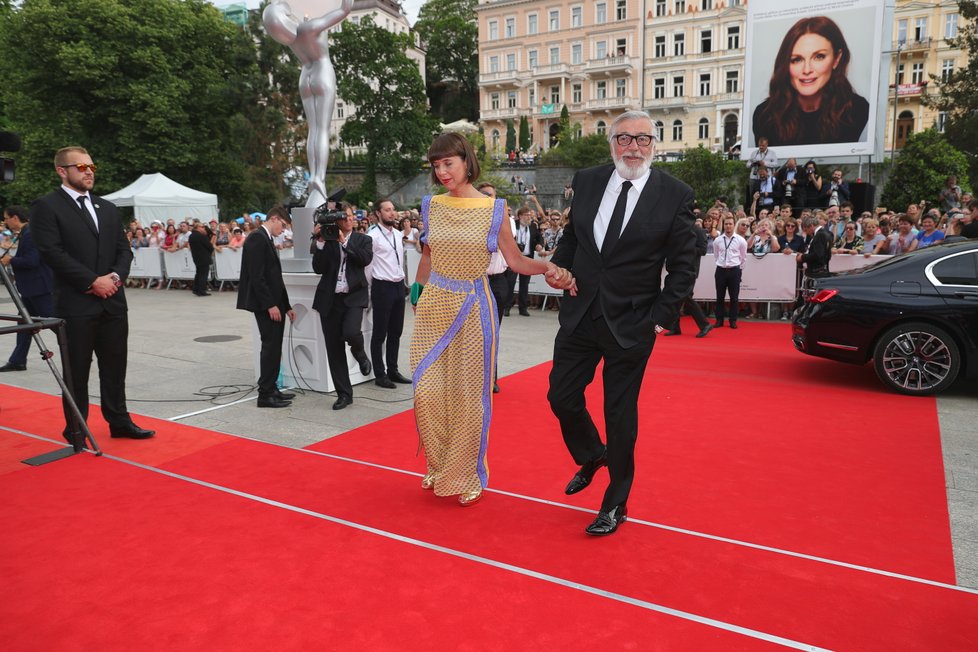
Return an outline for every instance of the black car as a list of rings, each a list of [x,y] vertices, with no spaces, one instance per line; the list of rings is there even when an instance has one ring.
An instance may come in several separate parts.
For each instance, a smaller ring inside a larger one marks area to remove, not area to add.
[[[928,247],[857,270],[815,279],[806,279],[802,292],[802,304],[794,311],[792,338],[796,349],[810,355],[863,365],[872,358],[877,374],[884,384],[898,392],[913,395],[926,395],[940,392],[952,384],[960,373],[969,378],[978,378],[978,241],[972,240]]]

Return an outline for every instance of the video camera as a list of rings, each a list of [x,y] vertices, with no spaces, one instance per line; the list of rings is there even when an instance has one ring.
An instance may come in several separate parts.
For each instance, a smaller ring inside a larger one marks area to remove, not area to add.
[[[327,198],[327,201],[318,207],[314,214],[314,221],[319,227],[319,231],[318,238],[327,241],[339,241],[339,229],[337,221],[346,217],[346,213],[338,205],[339,203],[346,194],[345,188],[342,188],[335,193]],[[314,235],[313,238],[318,237]]]
[[[5,131],[0,131],[0,153],[5,152],[16,152],[20,150],[21,144],[21,139],[17,134]],[[15,181],[15,163],[13,159],[0,157],[0,183],[8,183]]]

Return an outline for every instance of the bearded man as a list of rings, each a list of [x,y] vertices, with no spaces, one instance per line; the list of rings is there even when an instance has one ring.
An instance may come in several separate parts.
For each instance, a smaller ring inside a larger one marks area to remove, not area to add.
[[[695,236],[692,228],[694,195],[690,187],[660,170],[651,169],[656,131],[649,115],[641,111],[628,111],[611,124],[609,140],[613,164],[583,170],[575,174],[569,222],[553,256],[552,263],[573,273],[553,286],[571,290],[561,303],[548,398],[571,456],[580,468],[564,490],[569,496],[587,487],[600,467],[608,466],[610,480],[598,516],[585,532],[595,536],[611,535],[626,518],[626,505],[634,474],[634,451],[638,426],[638,399],[645,369],[657,335],[676,321],[679,305],[695,281]],[[603,359],[605,445],[586,406],[585,389],[592,382],[598,362]],[[662,281],[663,266],[668,273]]]

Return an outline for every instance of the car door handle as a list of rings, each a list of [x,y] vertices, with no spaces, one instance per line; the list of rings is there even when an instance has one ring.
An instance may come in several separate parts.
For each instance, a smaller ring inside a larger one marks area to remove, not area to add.
[[[978,292],[959,291],[954,293],[955,297],[967,300],[978,300]]]

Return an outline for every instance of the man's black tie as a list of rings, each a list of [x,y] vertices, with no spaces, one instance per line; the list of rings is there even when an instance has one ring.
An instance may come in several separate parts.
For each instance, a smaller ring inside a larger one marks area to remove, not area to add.
[[[77,201],[83,213],[84,214],[91,219],[91,215],[86,207],[86,203],[87,195],[80,195],[77,197]],[[96,231],[98,231],[98,226],[97,222],[93,220]]]
[[[631,181],[625,180],[621,186],[618,199],[614,208],[608,228],[606,232],[601,251],[602,257],[606,259],[610,255],[619,239],[623,224],[628,194],[632,185]]]

